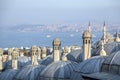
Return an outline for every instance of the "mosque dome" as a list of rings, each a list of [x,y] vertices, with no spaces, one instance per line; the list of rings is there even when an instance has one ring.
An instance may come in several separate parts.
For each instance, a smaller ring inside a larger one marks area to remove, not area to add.
[[[21,56],[19,57],[18,58],[18,67],[19,69],[29,64],[31,64],[31,60],[30,57],[25,56]],[[5,69],[12,69],[12,60],[10,60],[6,62]]]
[[[99,72],[102,64],[105,59],[105,57],[100,56],[97,56],[93,57],[84,61],[80,63],[79,64],[75,69],[75,71],[81,73],[85,74],[89,74],[97,72]]]
[[[14,78],[16,80],[36,80],[36,78],[38,75],[45,67],[44,65],[30,65],[26,66],[23,68],[18,72],[16,74]]]
[[[106,72],[115,74],[119,74],[120,76],[120,69],[119,71],[120,63],[120,51],[116,52],[115,52],[111,54],[111,55],[106,58],[102,65],[101,70],[102,72]]]
[[[74,70],[77,66],[78,64],[74,62],[66,61],[57,61],[55,62],[54,62],[48,65],[38,76],[36,80],[50,80],[48,79],[53,80],[67,80],[65,79],[69,80],[71,77]]]
[[[109,42],[111,43],[107,43],[104,45],[104,49],[107,55],[109,55],[114,52],[116,52],[120,50],[120,43],[116,42]],[[100,43],[99,46],[93,49],[92,50],[92,55],[94,56],[99,55],[101,48],[100,47]]]
[[[83,50],[82,49],[78,49],[78,50],[73,51],[67,54],[67,59],[71,61],[74,61],[80,63],[78,62],[82,62]]]
[[[13,78],[17,72],[19,70],[9,69],[7,70],[6,70],[0,74],[0,80],[13,80]]]
[[[40,63],[43,65],[47,65],[46,66],[53,62],[54,60],[53,61],[53,56],[52,55],[48,55],[48,56],[42,59]]]

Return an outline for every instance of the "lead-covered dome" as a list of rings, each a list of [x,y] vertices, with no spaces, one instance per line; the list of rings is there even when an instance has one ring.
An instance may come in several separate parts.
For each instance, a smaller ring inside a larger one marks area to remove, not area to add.
[[[82,62],[83,50],[82,49],[78,49],[78,50],[73,51],[67,54],[67,59],[71,61],[74,61],[80,63],[78,62]]]
[[[29,64],[31,64],[31,58],[26,56],[22,56],[18,57],[18,69],[20,69]],[[5,69],[12,69],[12,60],[10,60],[6,62]]]
[[[48,80],[46,79],[51,80],[67,80],[65,79],[69,80],[71,77],[74,70],[77,66],[78,64],[74,62],[66,61],[56,61],[58,62],[54,62],[47,66],[38,76],[36,80]]]
[[[109,55],[120,50],[120,43],[118,42],[109,42],[111,43],[107,43],[104,45],[104,49],[107,55]],[[98,45],[94,48],[92,50],[92,55],[94,56],[99,55],[101,48],[100,44]]]
[[[18,72],[17,73],[14,78],[16,80],[36,80],[37,77],[40,72],[41,74],[41,71],[46,67],[43,65],[30,65],[26,66],[23,68]]]
[[[48,66],[46,65],[48,65],[54,61],[53,59],[53,55],[48,55],[48,56],[42,59],[40,63],[40,64]]]
[[[120,76],[120,69],[119,71],[120,63],[120,51],[116,52],[115,52],[111,54],[111,55],[106,58],[102,65],[101,71],[104,72],[112,73],[115,74],[119,74]]]
[[[93,57],[84,61],[80,63],[79,64],[75,69],[75,71],[81,73],[85,74],[89,74],[93,73],[98,72],[100,71],[101,67],[102,64],[105,59],[105,57],[98,56],[94,56],[96,57]]]
[[[13,78],[17,72],[19,70],[9,69],[7,70],[6,70],[0,74],[0,80],[13,80]]]

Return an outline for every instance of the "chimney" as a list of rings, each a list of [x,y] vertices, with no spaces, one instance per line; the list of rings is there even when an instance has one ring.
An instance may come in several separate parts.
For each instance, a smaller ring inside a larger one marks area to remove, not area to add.
[[[13,51],[12,54],[12,69],[16,69],[14,70],[18,69],[18,59],[17,61],[18,57],[18,52],[17,51]]]
[[[3,54],[3,50],[4,49],[0,48],[0,71],[2,71],[3,67],[2,62],[3,64],[2,60]]]
[[[43,47],[42,50],[42,59],[46,57],[47,51],[46,47]]]
[[[11,60],[12,58],[12,50],[13,52],[12,48],[9,48],[8,51],[8,60]]]
[[[59,39],[55,39],[54,41],[53,39],[53,53],[54,61],[59,61],[60,59],[60,49],[61,43]]]

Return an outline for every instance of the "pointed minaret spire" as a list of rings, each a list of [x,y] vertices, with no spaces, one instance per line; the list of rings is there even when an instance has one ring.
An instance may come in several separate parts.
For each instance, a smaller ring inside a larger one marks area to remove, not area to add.
[[[88,26],[88,31],[92,32],[91,31],[90,25],[91,27],[90,20]]]
[[[104,20],[103,29],[103,37],[104,45],[106,42],[106,34],[107,34],[105,21]]]

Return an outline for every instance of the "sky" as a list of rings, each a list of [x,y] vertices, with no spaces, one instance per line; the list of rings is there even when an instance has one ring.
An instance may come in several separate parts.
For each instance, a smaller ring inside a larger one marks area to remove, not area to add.
[[[115,23],[120,24],[120,0],[0,0],[0,25],[12,25],[29,24],[44,24],[69,23],[85,23],[90,21],[93,22],[98,22],[102,23],[105,21],[109,22],[110,23]]]

